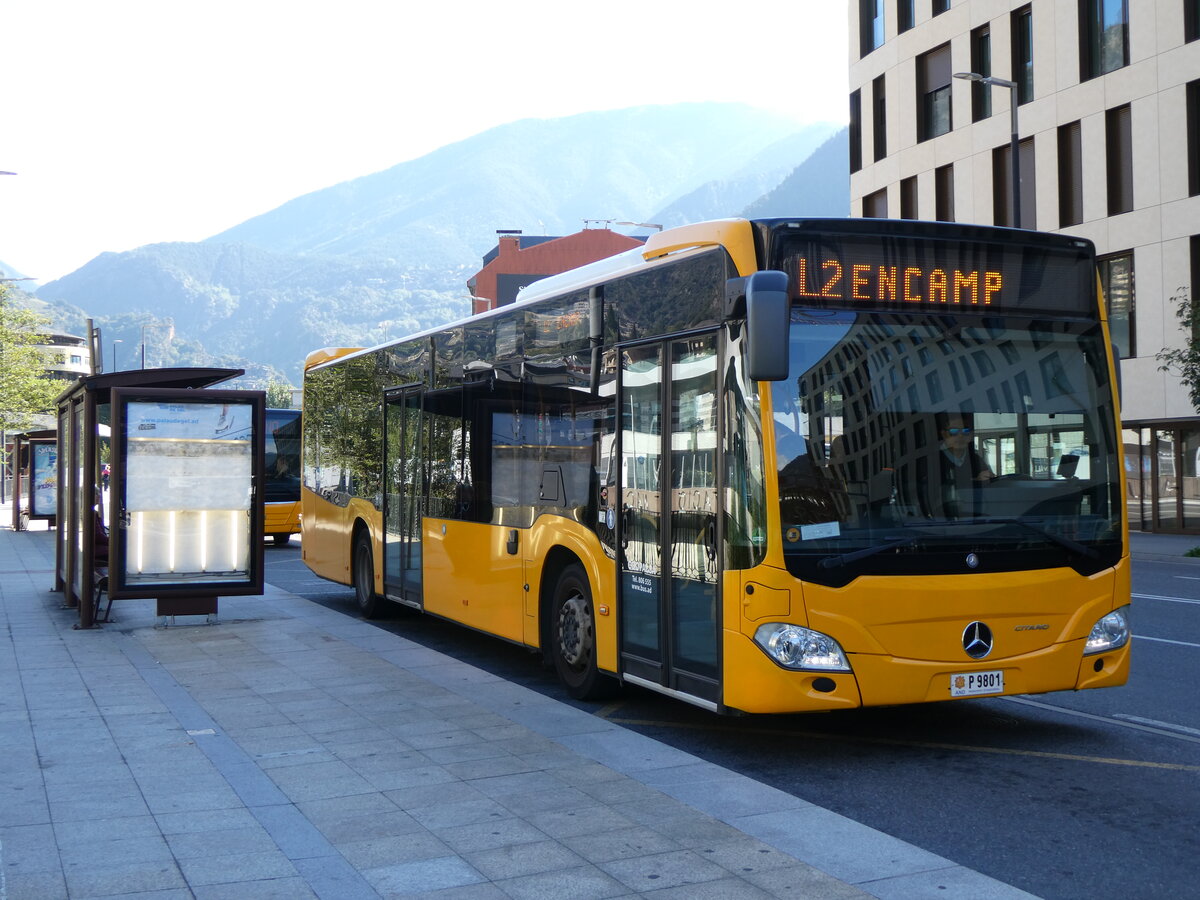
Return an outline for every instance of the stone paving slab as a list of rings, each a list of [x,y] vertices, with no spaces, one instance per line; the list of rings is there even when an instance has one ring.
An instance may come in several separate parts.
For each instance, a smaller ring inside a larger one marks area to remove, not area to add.
[[[262,597],[227,600],[216,625],[183,616],[162,628],[150,601],[118,601],[112,624],[81,632],[52,587],[53,534],[0,532],[0,782],[0,899],[121,896],[220,898],[359,898],[427,896],[462,898],[683,898],[1024,897],[1028,895],[781,792],[343,615],[269,586]]]

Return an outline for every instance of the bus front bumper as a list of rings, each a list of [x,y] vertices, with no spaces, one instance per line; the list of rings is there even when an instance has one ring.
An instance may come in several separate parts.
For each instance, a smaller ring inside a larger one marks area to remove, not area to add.
[[[929,702],[1117,686],[1125,683],[1129,675],[1130,645],[1095,655],[1083,656],[1084,640],[1070,641],[1006,659],[954,662],[906,659],[876,654],[848,654],[852,673],[787,670],[771,660],[746,635],[726,631],[724,705],[748,713],[788,713]]]

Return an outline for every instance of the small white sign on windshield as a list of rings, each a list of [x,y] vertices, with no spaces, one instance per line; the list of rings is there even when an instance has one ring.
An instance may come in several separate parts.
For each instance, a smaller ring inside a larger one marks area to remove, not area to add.
[[[802,540],[811,540],[834,537],[840,536],[840,527],[839,522],[835,521],[801,526],[801,536]]]

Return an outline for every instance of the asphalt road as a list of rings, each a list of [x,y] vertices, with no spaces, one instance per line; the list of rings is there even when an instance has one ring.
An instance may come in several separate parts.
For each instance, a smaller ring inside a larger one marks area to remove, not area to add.
[[[573,702],[531,652],[398,607],[379,626],[613,721],[818,804],[1044,898],[1159,898],[1200,896],[1194,864],[1200,853],[1200,712],[1195,686],[1200,683],[1200,561],[1136,561],[1134,567],[1134,659],[1129,685],[1115,689],[792,716],[720,717],[649,692],[630,688],[609,704]],[[267,548],[267,581],[352,616],[357,614],[351,589],[316,579],[301,562],[297,539],[286,548]]]

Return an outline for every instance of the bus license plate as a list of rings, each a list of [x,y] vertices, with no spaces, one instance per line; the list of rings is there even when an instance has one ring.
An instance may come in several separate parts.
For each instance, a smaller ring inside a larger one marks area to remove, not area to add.
[[[977,695],[1002,693],[1004,689],[1004,675],[1003,670],[995,670],[953,674],[950,679],[950,692],[952,697],[972,696]]]

